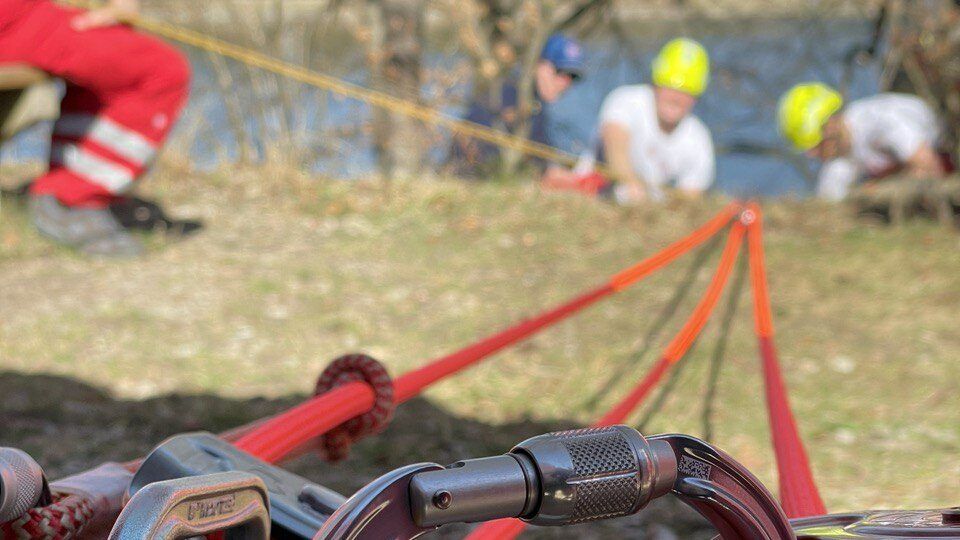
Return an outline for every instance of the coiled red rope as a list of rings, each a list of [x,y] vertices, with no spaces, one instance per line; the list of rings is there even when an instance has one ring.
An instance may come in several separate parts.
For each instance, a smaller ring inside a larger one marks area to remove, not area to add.
[[[774,334],[767,282],[763,244],[762,215],[758,205],[752,203],[747,211],[752,213],[753,221],[748,228],[749,263],[754,302],[755,331],[758,339],[764,379],[766,403],[770,422],[772,440],[778,468],[780,503],[789,518],[795,518],[826,514],[826,509],[815,483],[807,455],[789,404],[788,392],[782,376],[773,339]]]
[[[381,431],[392,418],[395,407],[393,384],[386,369],[380,362],[365,354],[348,354],[335,359],[324,371],[318,379],[315,390],[315,395],[321,395],[339,386],[355,381],[363,382],[371,387],[374,393],[374,405],[369,411],[351,419],[332,429],[318,439],[318,445],[322,456],[329,461],[340,461],[348,455],[350,444],[363,437]]]
[[[484,339],[460,350],[431,362],[394,380],[394,401],[401,403],[421,393],[426,387],[471,365],[510,345],[522,340],[607,296],[629,287],[721,231],[740,210],[739,204],[731,204],[694,232],[651,257],[613,276],[603,285],[551,310]],[[369,385],[362,382],[348,382],[244,431],[235,442],[238,447],[268,462],[278,462],[295,449],[350,419],[368,412],[375,404],[375,393]]]
[[[601,427],[623,423],[659,382],[670,367],[683,357],[704,327],[715,307],[724,289],[741,249],[744,233],[744,226],[738,221],[731,229],[717,269],[704,295],[689,318],[667,347],[665,351],[656,364],[630,393],[595,423],[591,427]],[[517,537],[526,528],[526,523],[518,519],[502,519],[483,524],[468,536],[466,540],[505,540]]]

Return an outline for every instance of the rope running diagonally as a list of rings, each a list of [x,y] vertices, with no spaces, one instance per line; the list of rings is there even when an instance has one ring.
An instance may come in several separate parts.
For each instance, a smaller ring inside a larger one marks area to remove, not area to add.
[[[691,234],[635,265],[609,278],[606,283],[567,302],[437,359],[394,379],[394,398],[398,404],[409,400],[434,383],[456,373],[608,296],[624,290],[650,274],[664,267],[680,256],[706,241],[724,228],[739,210],[739,204],[731,204]],[[268,461],[278,462],[299,446],[351,418],[370,410],[374,404],[374,394],[371,386],[358,382],[353,382],[338,387],[259,424],[241,435],[235,442],[238,447]]]
[[[624,422],[643,401],[649,393],[675,364],[684,357],[709,318],[726,285],[741,248],[746,227],[741,222],[735,222],[730,231],[718,266],[708,287],[694,311],[668,346],[658,362],[654,364],[632,391],[602,417],[592,424],[593,427],[602,427]],[[526,523],[518,519],[508,518],[485,523],[468,535],[466,540],[505,540],[516,538],[526,528]]]
[[[613,371],[584,404],[581,408],[593,411],[604,396],[608,395],[617,384],[625,379],[630,372],[640,363],[644,361],[664,331],[691,290],[701,271],[712,254],[719,249],[721,236],[717,234],[699,250],[691,264],[686,270],[684,275],[671,298],[654,318],[654,322],[650,325],[639,346],[620,367]]]
[[[710,407],[715,395],[719,368],[726,348],[726,344],[742,291],[746,270],[746,258],[740,258],[727,294],[727,303],[723,313],[720,317],[720,324],[717,341],[712,355],[706,390],[704,396],[704,406],[703,410],[704,424],[703,439],[710,443],[712,437],[712,429],[709,421]],[[646,432],[649,423],[661,410],[679,381],[681,375],[689,363],[680,363],[672,372],[636,426],[637,430],[642,433]]]
[[[125,17],[124,23],[158,36],[232,59],[299,82],[313,86],[393,112],[448,129],[453,132],[487,142],[503,148],[510,148],[531,156],[573,167],[577,160],[576,156],[553,147],[476,123],[450,116],[432,108],[351,83],[330,75],[321,73],[193,30],[141,16]],[[97,8],[98,3],[88,0],[57,0],[64,4],[83,9]]]
[[[713,420],[714,408],[722,365],[726,357],[726,352],[730,334],[740,303],[743,287],[746,280],[748,260],[745,258],[738,261],[738,267],[731,284],[726,307],[720,319],[721,323],[717,338],[711,358],[705,387],[702,411],[703,439],[709,443],[713,442],[714,437]]]

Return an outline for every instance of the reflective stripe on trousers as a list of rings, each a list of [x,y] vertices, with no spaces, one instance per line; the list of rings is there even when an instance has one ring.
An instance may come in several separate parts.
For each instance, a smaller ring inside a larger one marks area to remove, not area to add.
[[[54,124],[53,135],[81,139],[89,139],[125,160],[138,167],[143,167],[148,164],[156,154],[156,145],[134,130],[125,127],[107,117],[100,117],[90,114],[64,114]]]

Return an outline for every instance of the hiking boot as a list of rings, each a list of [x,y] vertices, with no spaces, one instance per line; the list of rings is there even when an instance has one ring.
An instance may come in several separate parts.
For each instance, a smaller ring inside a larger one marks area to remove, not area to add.
[[[148,233],[162,233],[166,238],[176,239],[185,238],[203,229],[203,224],[200,220],[174,218],[168,215],[163,207],[157,202],[134,196],[119,199],[110,205],[110,210],[114,217],[125,230],[132,231],[138,231]]]
[[[29,205],[32,221],[40,232],[56,241],[74,248],[87,255],[114,257],[132,257],[142,254],[144,250],[142,244],[123,228],[108,208],[74,208],[63,206],[54,196],[48,195],[30,196]]]

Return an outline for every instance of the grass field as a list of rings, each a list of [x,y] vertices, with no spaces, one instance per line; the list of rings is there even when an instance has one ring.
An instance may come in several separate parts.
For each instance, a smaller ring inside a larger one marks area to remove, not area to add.
[[[384,360],[395,375],[601,283],[609,275],[677,239],[708,218],[723,201],[632,210],[517,185],[444,182],[394,183],[388,191],[378,184],[333,182],[268,171],[238,171],[195,176],[168,169],[144,185],[146,194],[164,201],[175,215],[203,218],[207,227],[196,236],[174,244],[151,238],[151,254],[137,261],[90,261],[46,242],[30,229],[22,209],[4,200],[0,222],[0,445],[20,446],[35,454],[54,477],[109,459],[131,459],[171,433],[193,429],[223,430],[302,400],[329,358],[360,349]],[[768,262],[778,346],[793,405],[828,509],[956,506],[960,489],[960,235],[923,221],[895,229],[853,219],[846,209],[807,201],[766,204]],[[332,467],[306,456],[290,467],[347,493],[390,467],[417,460],[444,461],[505,450],[526,436],[552,429],[585,425],[614,403],[644,372],[690,312],[714,269],[716,251],[700,267],[692,254],[638,285],[434,388],[401,410],[392,428],[360,444],[347,462]],[[708,422],[703,419],[708,378],[726,299],[656,408],[652,402],[634,418],[648,432],[706,433],[775,489],[775,466],[770,445],[747,286],[735,312]],[[537,531],[543,537],[617,537],[666,523],[683,537],[707,534],[700,524],[674,505],[661,505],[645,516],[564,531]],[[5,171],[3,185],[12,186],[22,171]],[[677,288],[689,280],[690,292],[678,299]]]

